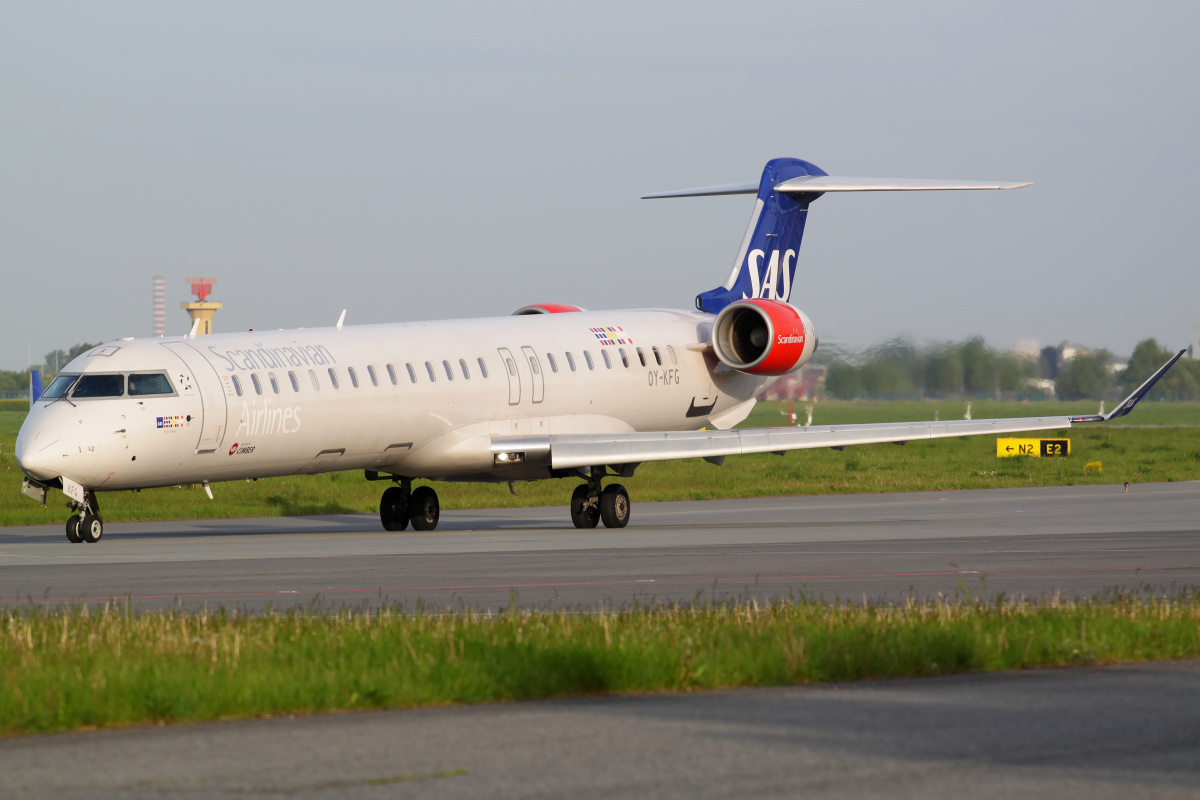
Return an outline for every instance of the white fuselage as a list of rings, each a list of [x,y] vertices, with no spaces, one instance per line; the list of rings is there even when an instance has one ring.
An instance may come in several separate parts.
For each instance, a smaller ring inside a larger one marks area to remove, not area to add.
[[[28,476],[45,482],[61,477],[98,491],[357,469],[411,477],[486,481],[550,477],[547,464],[496,465],[496,443],[575,433],[613,434],[732,426],[748,415],[754,397],[775,379],[735,372],[718,363],[708,347],[713,316],[695,311],[637,310],[563,313],[481,319],[239,333],[165,339],[123,340],[97,348],[68,364],[63,375],[166,373],[170,394],[48,398],[35,403],[17,439],[17,459]]]

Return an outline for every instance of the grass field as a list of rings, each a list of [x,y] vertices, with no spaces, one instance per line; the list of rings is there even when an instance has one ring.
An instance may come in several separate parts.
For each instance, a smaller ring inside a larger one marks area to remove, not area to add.
[[[586,614],[540,611],[493,614],[406,614],[400,609],[323,614],[294,612],[253,615],[167,612],[130,616],[118,605],[48,611],[10,610],[0,613],[0,735],[297,713],[523,700],[585,694],[641,693],[933,675],[1200,656],[1200,600],[1186,596],[1181,599],[1118,597],[1096,602],[978,603],[969,601],[918,603],[890,607],[831,605],[801,601],[762,606],[755,603],[642,608]]]
[[[1200,480],[1200,403],[1143,403],[1118,426],[1099,424],[1071,429],[1072,456],[1061,459],[995,459],[995,437],[976,437],[851,448],[841,452],[824,449],[795,452],[783,457],[768,455],[731,457],[719,468],[698,460],[644,464],[633,478],[623,480],[635,502],[763,496],[912,491],[1109,483]],[[213,488],[216,499],[211,502],[197,486],[104,494],[101,500],[106,520],[113,522],[144,520],[376,512],[383,484],[364,481],[361,471],[216,484]],[[23,402],[0,403],[0,525],[62,524],[67,513],[56,495],[45,508],[19,494],[21,476],[13,456],[16,434],[25,415]],[[444,509],[566,505],[575,481],[546,481],[518,484],[515,497],[501,484],[437,484]],[[963,418],[967,401],[931,402],[857,402],[816,404],[813,424],[830,424]],[[1095,404],[972,401],[972,418],[1095,413]],[[746,422],[746,426],[776,426],[785,423],[785,403],[762,403]],[[796,407],[801,423],[806,416],[803,405]],[[1098,461],[1102,469],[1084,469]]]

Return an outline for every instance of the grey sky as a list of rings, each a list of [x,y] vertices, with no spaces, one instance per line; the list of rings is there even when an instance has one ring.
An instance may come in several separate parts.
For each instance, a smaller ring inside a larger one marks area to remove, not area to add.
[[[0,7],[0,261],[3,266],[0,367],[15,369],[56,346],[151,333],[151,277],[168,277],[168,333],[187,330],[185,275],[218,276],[216,330],[332,325],[344,307],[351,323],[506,314],[531,301],[573,302],[592,308],[682,306],[726,278],[751,209],[750,197],[640,201],[643,192],[756,179],[768,157],[801,156],[835,175],[1035,180],[1033,188],[1004,192],[824,196],[812,207],[793,300],[811,315],[824,340],[857,347],[905,332],[922,340],[984,335],[995,346],[1068,340],[1127,353],[1144,336],[1182,347],[1200,321],[1196,180],[1200,173],[1200,6],[1188,3],[676,3],[98,3],[8,2]]]

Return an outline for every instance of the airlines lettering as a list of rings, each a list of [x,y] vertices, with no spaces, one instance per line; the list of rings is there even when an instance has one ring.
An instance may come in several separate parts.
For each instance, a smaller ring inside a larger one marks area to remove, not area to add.
[[[777,344],[804,344],[805,339],[804,335],[797,335],[785,336],[781,334],[777,336]]]
[[[266,347],[256,342],[254,349],[236,350],[227,350],[223,354],[213,346],[208,347],[210,353],[227,364],[226,368],[227,372],[271,369],[289,366],[299,367],[308,366],[320,366],[339,363],[323,345],[302,345],[296,342],[295,346],[277,347]]]
[[[238,427],[235,432],[235,437],[250,436],[265,434],[289,434],[298,432],[301,424],[300,416],[301,406],[274,407],[272,400],[267,399],[259,409],[257,399],[252,403],[244,402]]]
[[[754,249],[747,254],[746,266],[751,282],[751,295],[743,294],[743,300],[749,297],[787,301],[790,295],[793,264],[797,251],[793,249],[783,251],[782,258],[779,250],[772,251],[766,270],[766,275],[762,276],[762,261],[767,255],[762,249]]]

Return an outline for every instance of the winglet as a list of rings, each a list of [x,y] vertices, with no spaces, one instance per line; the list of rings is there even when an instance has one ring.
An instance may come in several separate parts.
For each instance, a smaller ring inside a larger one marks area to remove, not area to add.
[[[1071,422],[1084,422],[1107,421],[1124,416],[1130,412],[1134,407],[1154,386],[1159,380],[1187,351],[1183,348],[1154,373],[1107,415],[1089,415],[1077,417],[1070,417]]]

